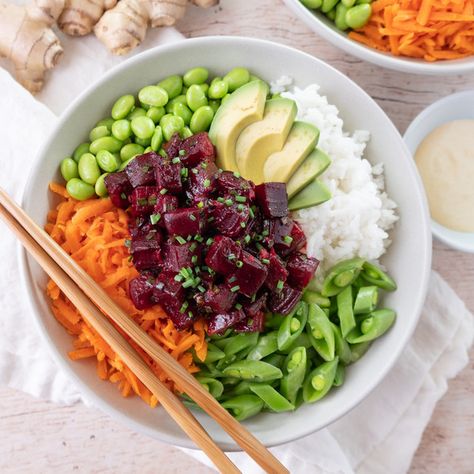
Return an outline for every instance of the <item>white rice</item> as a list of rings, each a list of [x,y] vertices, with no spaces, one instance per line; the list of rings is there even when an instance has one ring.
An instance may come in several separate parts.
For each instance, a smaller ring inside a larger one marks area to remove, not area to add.
[[[354,131],[352,135],[343,131],[343,122],[336,107],[328,103],[327,98],[319,94],[319,86],[314,84],[302,89],[291,87],[292,82],[291,78],[283,77],[272,84],[272,93],[280,92],[282,96],[295,100],[298,107],[298,119],[314,124],[320,131],[318,147],[327,153],[332,160],[330,167],[320,178],[328,187],[332,194],[332,199],[322,205],[296,212],[295,217],[301,224],[308,238],[308,255],[318,258],[321,262],[319,274],[341,260],[358,256],[374,261],[381,257],[391,242],[388,233],[398,219],[395,211],[396,205],[387,195],[384,190],[383,163],[372,165],[362,156],[370,135],[369,131],[361,130]]]

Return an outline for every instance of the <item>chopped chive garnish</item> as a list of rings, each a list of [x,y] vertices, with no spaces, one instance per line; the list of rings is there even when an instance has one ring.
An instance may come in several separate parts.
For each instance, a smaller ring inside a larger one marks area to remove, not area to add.
[[[237,206],[239,211],[241,212],[244,211],[245,207],[243,204],[240,204]]]
[[[233,253],[229,253],[227,257],[227,259],[231,261],[236,259],[236,255]]]
[[[204,204],[201,200],[197,205],[198,208],[203,208]]]
[[[216,219],[212,216],[208,218],[208,222],[212,222]]]
[[[235,276],[231,276],[233,277],[229,278],[229,283],[232,283],[236,281],[236,277]]]
[[[192,235],[188,235],[186,240],[188,241],[188,242],[192,240]]]
[[[121,198],[125,200],[127,199],[127,195],[126,194],[122,192],[120,195]]]
[[[192,311],[189,311],[188,314],[189,318],[193,318],[194,316]]]
[[[130,248],[131,246],[131,240],[129,239],[125,239],[124,243],[125,247],[126,247]]]
[[[243,266],[243,262],[239,260],[236,262],[236,266],[239,268],[242,268]]]
[[[194,265],[195,264],[197,263],[197,259],[198,259],[197,255],[193,255],[191,259],[191,261]]]
[[[177,157],[176,157],[172,159],[172,163],[175,164],[176,164],[180,163],[180,159]]]
[[[246,197],[241,195],[237,195],[236,197],[235,195],[235,200],[242,203],[246,202]]]
[[[189,304],[186,300],[182,305],[180,309],[180,312],[183,313],[185,312],[189,305]]]
[[[180,149],[178,153],[180,157],[181,156],[183,156],[187,153],[186,152],[184,149]]]
[[[235,286],[231,288],[231,292],[235,292],[234,293],[240,290],[240,286],[238,285]]]
[[[183,288],[188,288],[194,285],[194,280],[190,278],[191,279],[188,279],[182,284]]]
[[[197,168],[193,168],[192,171],[194,174],[197,174],[198,172]]]
[[[238,310],[242,309],[242,305],[239,303],[238,302],[235,306],[236,309]]]
[[[202,162],[201,165],[202,168],[205,169],[206,169],[208,165],[206,164],[208,163]]]
[[[197,286],[199,287],[197,287],[200,292],[203,293],[206,291],[204,287],[200,285]]]
[[[255,302],[256,298],[256,294],[253,294],[251,298],[251,301],[252,303]]]
[[[249,320],[248,318],[247,324],[248,326],[252,326],[254,322],[254,321],[251,317]]]
[[[220,197],[218,197],[217,200],[218,202],[223,203],[224,202],[224,198]]]
[[[189,278],[190,275],[189,274],[188,270],[185,268],[181,268],[179,273],[185,278]]]
[[[181,172],[181,176],[185,178],[188,177],[188,169],[186,168],[182,168],[180,174]]]
[[[161,214],[159,213],[155,213],[157,214],[151,214],[150,216],[150,220],[151,224],[155,225],[161,218]]]
[[[160,194],[163,195],[164,195],[168,192],[166,188],[164,188],[160,190]]]
[[[243,229],[244,228],[246,227],[246,223],[245,222],[241,222],[240,225]]]
[[[206,188],[210,186],[210,181],[209,179],[205,179],[203,183],[204,187],[206,187]]]
[[[179,274],[175,276],[174,279],[175,281],[180,282],[183,280],[183,276]]]
[[[234,177],[238,178],[242,177],[241,176],[239,172],[235,172],[233,173]]]
[[[194,214],[190,214],[189,216],[190,220],[195,221],[196,221],[196,216]]]
[[[269,235],[269,231],[267,230],[263,230],[262,235],[264,236],[268,236]]]
[[[197,247],[197,246],[196,242],[193,242],[190,246],[190,251],[193,252]]]
[[[199,235],[195,235],[194,239],[200,243],[202,243],[204,239],[203,238],[203,237]]]
[[[251,239],[250,235],[246,235],[244,239],[245,243],[248,243],[246,244],[250,243]]]
[[[257,241],[256,246],[256,247],[258,250],[262,250],[263,248],[263,246],[259,243]]]
[[[278,290],[282,290],[283,288],[284,282],[281,280],[279,280],[276,286]]]
[[[262,258],[262,263],[266,264],[266,265],[270,264],[270,260],[265,258],[263,260]]]
[[[253,207],[249,208],[249,214],[251,218],[254,218],[255,216],[254,210],[251,208]]]
[[[183,237],[179,236],[176,236],[175,239],[182,245],[186,243],[186,241]]]
[[[227,199],[224,201],[227,206],[231,206],[233,203],[234,202],[230,199]]]
[[[288,236],[285,236],[283,240],[285,240],[283,241],[289,245],[293,242],[293,238],[291,236],[287,235]]]
[[[194,280],[194,285],[197,286],[200,282],[201,284],[201,279],[200,277],[196,277]]]
[[[214,240],[212,237],[209,237],[206,242],[206,246],[207,244],[208,246],[212,244]]]
[[[167,154],[165,150],[161,149],[160,149],[158,153],[163,157],[166,158],[167,156]]]

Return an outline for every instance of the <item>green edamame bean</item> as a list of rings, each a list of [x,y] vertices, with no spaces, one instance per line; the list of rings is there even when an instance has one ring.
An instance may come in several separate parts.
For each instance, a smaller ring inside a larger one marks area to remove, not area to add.
[[[220,99],[226,95],[228,91],[228,84],[225,80],[220,80],[215,82],[213,81],[210,86],[208,92],[209,98],[214,99]]]
[[[198,67],[191,69],[186,72],[183,77],[183,81],[185,86],[189,87],[192,85],[196,85],[205,83],[208,79],[209,73],[207,69],[202,67]]]
[[[112,153],[118,152],[123,145],[122,141],[121,141],[114,137],[110,136],[105,136],[107,137],[102,137],[97,139],[93,141],[90,145],[89,151],[93,154],[97,154],[101,150],[106,150]]]
[[[81,156],[85,153],[89,152],[90,144],[89,142],[84,142],[86,143],[81,143],[81,144],[77,146],[73,153],[73,159],[77,162],[78,162]]]
[[[146,112],[148,111],[141,107],[136,107],[128,114],[126,118],[130,121],[137,117],[144,116],[146,116]]]
[[[89,135],[89,138],[91,142],[99,138],[105,137],[110,135],[110,132],[108,128],[104,125],[96,127],[92,129]]]
[[[160,107],[165,106],[169,99],[167,91],[161,87],[153,85],[149,85],[144,87],[139,91],[138,96],[140,102],[149,106]]]
[[[190,127],[183,127],[183,129],[179,132],[182,139],[184,139],[188,138],[193,135],[192,131],[188,128]]]
[[[150,152],[153,151],[154,151],[151,146],[151,145],[147,147],[146,147],[144,151],[145,154]]]
[[[209,100],[208,102],[209,108],[210,106],[214,113],[214,114],[216,113],[220,106],[220,100]]]
[[[160,124],[162,130],[163,136],[165,141],[169,141],[174,133],[178,132],[185,126],[184,121],[181,117],[170,114],[167,114],[161,119]]]
[[[346,23],[350,28],[355,29],[362,28],[369,20],[372,13],[372,8],[370,4],[366,3],[354,6],[347,11],[345,18]]]
[[[338,0],[322,0],[322,2],[321,9],[323,13],[326,13],[333,9],[337,4],[340,1]]]
[[[192,116],[189,126],[192,132],[196,133],[208,130],[214,117],[214,113],[211,107],[207,106],[202,106],[196,110]]]
[[[68,181],[73,178],[77,178],[79,177],[77,164],[75,160],[69,157],[67,157],[61,161],[60,168],[60,170],[61,174],[65,181]]]
[[[174,104],[179,103],[180,103],[187,106],[186,95],[184,94],[182,94],[169,101],[165,108],[167,114],[168,113],[173,113],[173,110]]]
[[[341,3],[347,8],[351,8],[356,2],[356,0],[341,0]]]
[[[143,139],[136,137],[135,138],[135,143],[145,148],[146,146],[147,148],[150,144],[151,146],[151,137],[149,138]]]
[[[201,88],[201,89],[206,96],[208,95],[209,87],[210,86],[206,83],[202,84],[199,84],[198,87]]]
[[[316,9],[320,8],[322,4],[322,0],[300,0],[303,5],[307,7],[307,8]]]
[[[152,119],[146,116],[140,116],[132,119],[131,124],[131,128],[136,137],[140,139],[146,139],[151,138],[153,134],[155,129],[155,125]]]
[[[356,0],[355,4],[357,5],[358,4],[370,4],[374,1],[372,0]]]
[[[119,140],[123,141],[130,137],[132,132],[131,127],[130,121],[129,121],[125,119],[121,119],[114,122],[112,126],[112,135]]]
[[[166,113],[165,108],[163,107],[150,107],[146,113],[146,116],[152,119],[155,124],[158,124],[161,119]]]
[[[85,182],[78,178],[73,178],[67,182],[66,187],[67,191],[72,198],[82,201],[91,198],[95,194],[95,190],[93,186]]]
[[[113,154],[106,150],[100,150],[97,154],[96,159],[97,163],[102,170],[110,173],[115,171],[119,168],[121,164],[121,160]]]
[[[137,155],[143,154],[144,150],[144,147],[138,144],[134,143],[130,143],[122,147],[120,151],[120,157],[122,161],[122,163],[127,161]]]
[[[156,152],[160,149],[163,142],[163,134],[161,126],[157,126],[151,140],[150,146],[152,150]]]
[[[336,12],[337,8],[336,7],[330,10],[330,11],[326,13],[326,17],[330,19],[331,21],[335,21],[336,16]]]
[[[114,122],[115,122],[113,118],[109,117],[104,119],[103,119],[98,122],[97,121],[96,127],[105,126],[106,126],[109,131],[111,131],[112,126]]]
[[[250,73],[246,68],[240,67],[235,67],[224,76],[223,80],[227,83],[229,92],[232,92],[243,85],[249,82],[250,77]]]
[[[125,118],[132,110],[135,104],[135,97],[132,95],[124,95],[119,98],[114,104],[112,108],[111,115],[113,119],[117,120]]]
[[[221,100],[221,105],[222,105],[228,100],[231,95],[231,93],[230,95],[229,93],[225,95]]]
[[[167,93],[170,100],[176,97],[181,94],[183,83],[182,77],[178,75],[172,75],[159,82],[158,85],[164,89]]]
[[[96,158],[93,154],[89,153],[85,153],[80,159],[78,165],[78,172],[80,177],[85,183],[89,184],[94,185],[101,174]]]
[[[191,85],[188,90],[186,94],[186,101],[189,108],[194,112],[200,107],[207,105],[208,100],[205,94],[202,89],[197,85]]]
[[[96,181],[94,189],[95,189],[95,193],[100,197],[106,197],[108,194],[104,179],[110,173],[103,173]]]
[[[127,160],[123,162],[122,163],[119,169],[119,171],[123,171],[128,165],[135,157],[134,155],[133,157],[132,157]]]
[[[346,21],[346,13],[348,12],[348,8],[342,2],[338,4],[336,8],[336,16],[334,21],[335,25],[339,30],[343,31],[347,30],[349,26],[348,25]]]
[[[186,126],[189,124],[193,115],[191,111],[186,105],[179,102],[178,102],[174,104],[172,108],[171,113],[182,118]]]

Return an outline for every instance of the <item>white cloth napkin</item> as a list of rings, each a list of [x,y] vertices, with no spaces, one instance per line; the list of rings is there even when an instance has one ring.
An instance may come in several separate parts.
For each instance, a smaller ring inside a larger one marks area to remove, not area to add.
[[[293,473],[401,473],[406,472],[436,403],[447,389],[447,381],[458,373],[468,362],[467,350],[472,342],[474,330],[473,318],[461,301],[437,273],[433,272],[428,296],[418,328],[402,356],[388,376],[364,402],[343,418],[327,428],[296,442],[271,449]],[[55,123],[56,116],[84,87],[119,60],[103,53],[100,45],[91,37],[76,43],[72,40],[66,40],[66,57],[40,96],[36,100],[16,83],[5,70],[0,69],[0,139],[2,146],[0,161],[0,185],[18,199],[36,151]],[[0,221],[0,259],[3,270],[0,275],[0,384],[24,391],[32,395],[64,404],[86,401],[71,382],[57,367],[50,356],[47,348],[35,330],[18,281],[18,265],[15,239]],[[155,31],[141,50],[155,43],[178,39],[179,35],[170,29]],[[258,467],[241,454],[233,452],[232,457],[244,473],[260,472]],[[209,465],[209,461],[198,451],[185,450],[188,454]]]

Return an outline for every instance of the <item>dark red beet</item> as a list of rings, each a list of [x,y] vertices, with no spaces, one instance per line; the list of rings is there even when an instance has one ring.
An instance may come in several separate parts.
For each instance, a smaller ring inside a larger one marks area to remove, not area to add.
[[[307,286],[314,275],[319,263],[318,259],[307,257],[305,254],[297,252],[290,256],[287,263],[287,269],[289,273],[288,282],[294,288],[302,290]]]
[[[242,251],[241,247],[228,237],[222,236],[216,236],[209,249],[205,259],[205,262],[207,266],[216,272],[222,275],[227,275],[230,273],[235,271],[236,267],[236,261],[240,260]]]
[[[250,318],[250,314],[247,318],[240,322],[235,324],[234,328],[236,332],[261,332],[264,330],[265,320],[265,314],[261,311],[260,311]]]
[[[114,206],[124,209],[128,208],[130,204],[129,200],[129,196],[133,189],[131,184],[125,171],[120,172],[110,173],[105,177],[104,182],[112,202]]]
[[[208,325],[208,334],[222,333],[228,328],[233,326],[237,323],[244,320],[246,316],[243,310],[242,309],[238,310],[235,310],[231,312],[213,315],[209,320]]]
[[[209,214],[212,220],[212,226],[220,233],[229,237],[236,238],[245,233],[249,219],[250,213],[248,205],[241,203],[234,203],[230,206],[223,202],[214,201],[209,210]],[[229,204],[231,199],[229,197],[225,200],[229,199]]]
[[[162,236],[161,232],[157,229],[150,225],[146,225],[141,228],[139,232],[137,231],[131,243],[131,252],[133,256],[138,252],[149,250],[153,250],[160,249],[162,240]]]
[[[187,242],[183,244],[178,243],[175,239],[168,239],[163,248],[163,257],[165,269],[173,273],[178,273],[183,268],[191,267],[192,268],[201,264],[201,246],[196,242]]]
[[[193,167],[204,161],[215,161],[215,152],[214,147],[209,138],[207,132],[201,132],[185,139],[182,143],[180,150],[181,150],[180,157],[182,163],[187,167]]]
[[[132,215],[137,216],[143,216],[152,213],[156,204],[158,200],[159,192],[159,188],[155,186],[140,186],[134,189],[130,197],[131,205],[131,211]]]
[[[284,183],[270,182],[272,183],[263,183],[255,187],[256,200],[262,209],[264,215],[268,218],[283,217],[288,215],[288,198],[286,190],[286,184]]]
[[[241,177],[238,173],[234,173],[230,171],[224,171],[218,174],[217,179],[216,186],[221,195],[230,195],[234,196],[239,195],[246,197],[249,201],[253,201],[255,198],[255,187],[252,182],[245,179]]]
[[[133,257],[133,262],[135,267],[138,271],[151,270],[158,270],[160,266],[162,261],[161,256],[161,249],[156,249],[143,250],[134,252]]]
[[[249,317],[254,317],[263,310],[266,304],[267,298],[267,293],[264,293],[252,302],[250,298],[242,298],[242,303],[244,311]]]
[[[182,208],[169,212],[164,215],[164,221],[167,232],[172,235],[186,237],[190,235],[194,236],[199,234],[203,231],[204,225],[204,220],[203,215],[200,209],[196,207],[192,208]]]
[[[132,300],[136,308],[140,310],[145,309],[152,306],[154,302],[152,298],[153,295],[155,278],[151,275],[147,275],[145,272],[137,277],[130,281],[129,288],[129,293]]]
[[[268,302],[268,306],[270,311],[278,313],[285,315],[289,314],[293,308],[294,308],[301,298],[302,292],[289,286],[289,285],[285,283],[281,291],[273,293],[269,296]]]
[[[265,286],[271,290],[269,291],[276,291],[279,285],[283,284],[287,280],[288,272],[283,262],[273,249],[269,252],[262,250],[260,253],[260,257],[263,261],[264,258],[270,262],[267,264],[268,272],[265,282]]]
[[[260,262],[256,257],[243,250],[241,260],[241,266],[236,268],[234,272],[227,278],[226,282],[230,288],[246,296],[250,297],[258,291],[263,284],[267,276],[268,271],[267,267]],[[237,261],[235,265],[239,265]]]
[[[298,223],[294,220],[294,225],[292,228],[290,236],[293,239],[289,250],[290,253],[297,251],[305,247],[307,241],[304,232]]]
[[[197,166],[191,169],[188,176],[189,176],[186,188],[188,197],[193,200],[194,203],[201,201],[210,196],[215,189],[215,182],[218,169],[214,162],[204,161]]]
[[[190,328],[195,320],[195,316],[193,312],[189,310],[182,311],[182,307],[175,304],[171,304],[166,310],[167,313],[174,325],[178,330],[185,330]]]
[[[237,298],[237,293],[232,292],[226,285],[220,284],[222,285],[217,285],[210,288],[204,293],[203,300],[203,305],[206,310],[207,311],[220,314],[228,312],[234,304]]]
[[[178,194],[182,192],[181,169],[181,165],[177,157],[176,159],[176,164],[169,160],[160,160],[155,167],[155,177],[158,188],[172,194]]]
[[[178,133],[175,133],[168,142],[164,144],[162,148],[163,148],[166,153],[168,158],[171,159],[179,156],[179,152],[182,146],[183,142],[183,141]]]
[[[171,272],[162,272],[157,278],[155,283],[153,296],[154,300],[161,305],[166,312],[168,307],[176,307],[178,304],[180,308],[183,303],[185,298],[185,291],[182,286],[181,282],[175,281],[175,274]]]
[[[264,222],[264,232],[268,233],[268,235],[264,241],[268,246],[274,246],[275,249],[280,256],[285,257],[294,251],[294,247],[292,234],[295,224],[293,220],[287,217],[281,218],[270,219]]]
[[[155,168],[160,160],[159,156],[154,152],[150,152],[145,154],[136,156],[126,167],[125,171],[131,184],[134,188],[145,185],[151,185],[155,184]]]

